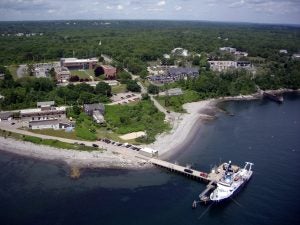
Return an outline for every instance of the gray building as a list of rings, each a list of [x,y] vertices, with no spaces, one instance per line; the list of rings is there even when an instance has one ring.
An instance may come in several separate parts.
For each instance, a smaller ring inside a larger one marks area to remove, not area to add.
[[[105,108],[104,104],[100,103],[96,103],[94,104],[84,104],[84,109],[85,113],[91,116],[92,116],[94,111],[99,111],[103,116],[105,112]]]
[[[93,119],[96,123],[100,124],[105,122],[104,116],[105,110],[105,106],[101,103],[96,103],[94,104],[84,104],[84,110],[86,114],[93,117]]]
[[[69,127],[73,127],[75,125],[71,123],[66,121],[61,121],[57,119],[47,119],[49,120],[31,121],[29,123],[29,128],[33,130],[40,129],[40,130],[45,129],[52,129],[56,130],[65,129]]]
[[[9,120],[8,121],[12,119],[13,117],[13,113],[11,112],[0,112],[0,122],[3,121]]]

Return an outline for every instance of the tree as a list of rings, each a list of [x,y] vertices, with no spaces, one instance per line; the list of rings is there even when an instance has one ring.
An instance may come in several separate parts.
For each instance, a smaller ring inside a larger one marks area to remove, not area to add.
[[[102,66],[97,66],[94,71],[95,76],[98,77],[99,77],[99,76],[104,74],[104,70]]]
[[[111,86],[108,84],[104,82],[100,82],[96,85],[95,92],[97,94],[99,94],[104,95],[109,97],[110,95],[111,97]]]
[[[148,93],[151,94],[158,94],[159,92],[159,87],[155,85],[151,84],[150,84],[148,88]]]
[[[137,84],[137,82],[133,80],[129,80],[127,83],[127,90],[130,91],[135,92],[139,92],[141,91],[141,87]]]
[[[121,71],[123,72],[119,72],[117,75],[117,78],[120,82],[124,84],[128,82],[127,81],[132,79],[131,75],[129,75],[131,74],[125,71]]]

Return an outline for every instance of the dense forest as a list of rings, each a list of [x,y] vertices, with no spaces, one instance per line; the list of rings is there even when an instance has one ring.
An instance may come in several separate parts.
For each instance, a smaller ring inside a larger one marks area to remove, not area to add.
[[[245,24],[241,23],[185,22],[173,21],[44,21],[42,22],[0,22],[0,64],[5,66],[22,63],[45,62],[53,60],[58,60],[62,57],[73,57],[83,58],[99,56],[104,53],[115,59],[114,63],[120,71],[118,75],[120,82],[127,85],[127,90],[140,91],[140,87],[132,80],[130,75],[121,70],[126,67],[135,74],[140,75],[143,79],[147,75],[146,66],[152,61],[163,60],[163,54],[168,53],[174,48],[179,47],[185,48],[194,53],[200,53],[201,57],[195,57],[191,59],[192,63],[199,66],[200,76],[196,79],[182,80],[170,86],[180,86],[185,90],[197,93],[197,98],[192,94],[193,100],[211,97],[254,93],[258,84],[261,89],[272,89],[285,88],[300,89],[300,62],[291,57],[294,53],[298,53],[300,49],[300,28],[291,26]],[[78,104],[98,102],[108,102],[111,90],[102,82],[95,89],[84,83],[76,86],[57,87],[53,81],[46,78],[38,78],[26,77],[14,80],[6,68],[2,67],[0,73],[6,74],[4,79],[0,80],[1,95],[5,96],[0,105],[1,109],[11,109],[33,107],[36,101],[47,100],[54,100],[59,104]],[[255,74],[241,70],[218,73],[211,71],[207,65],[207,57],[221,57],[219,47],[230,46],[249,53],[247,58],[256,68]],[[279,49],[286,49],[289,53],[283,54],[279,53]]]
[[[249,52],[249,57],[260,57],[269,61],[277,61],[280,56],[278,49],[286,49],[290,54],[298,52],[300,47],[300,27],[272,25],[262,25],[235,23],[191,22],[167,21],[46,21],[44,22],[0,22],[0,65],[6,65],[24,63],[35,61],[41,61],[57,60],[62,57],[89,57],[98,56],[103,53],[111,56],[124,66],[128,68],[134,73],[145,74],[146,62],[161,59],[164,53],[168,53],[176,47],[182,47],[187,49],[192,52],[202,53],[200,52],[213,53],[220,47],[225,46],[233,46],[240,50]],[[25,36],[16,36],[17,33],[23,33]],[[32,34],[36,34],[33,36],[27,36],[24,34]]]

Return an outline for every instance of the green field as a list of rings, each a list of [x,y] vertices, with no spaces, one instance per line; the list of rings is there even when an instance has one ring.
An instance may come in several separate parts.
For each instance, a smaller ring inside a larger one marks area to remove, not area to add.
[[[72,76],[76,76],[75,75],[79,77],[81,79],[90,79],[88,80],[92,79],[90,77],[91,75],[94,79],[94,71],[92,70],[72,70],[70,71]]]
[[[105,118],[110,129],[118,134],[125,134],[133,132],[142,131],[146,131],[147,137],[145,140],[139,139],[136,141],[149,142],[153,142],[156,135],[165,131],[169,129],[169,124],[164,123],[165,115],[157,110],[157,109],[150,100],[146,101],[142,101],[134,105],[107,105],[106,108]]]
[[[112,92],[113,94],[124,93],[126,90],[126,84],[119,84],[121,85],[113,86],[112,87]]]
[[[201,98],[199,94],[197,92],[189,90],[185,90],[183,95],[177,96],[173,96],[165,97],[167,96],[156,97],[156,98],[162,106],[166,107],[169,111],[181,112],[181,113],[185,112],[185,111],[182,106],[183,104],[197,101],[201,100]]]

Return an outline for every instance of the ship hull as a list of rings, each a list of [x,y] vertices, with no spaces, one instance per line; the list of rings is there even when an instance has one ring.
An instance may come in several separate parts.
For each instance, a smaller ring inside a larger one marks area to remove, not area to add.
[[[251,178],[252,176],[249,177],[249,178],[242,183],[241,184],[232,194],[220,199],[214,199],[210,198],[210,201],[214,203],[219,203],[228,202],[226,201],[231,200],[231,198],[235,196],[244,188]]]

